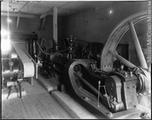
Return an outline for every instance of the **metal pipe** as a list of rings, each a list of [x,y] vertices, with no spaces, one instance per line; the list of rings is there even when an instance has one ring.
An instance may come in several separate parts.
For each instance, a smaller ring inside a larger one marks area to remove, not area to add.
[[[20,13],[20,14],[16,12],[17,13],[11,12],[9,12],[9,16],[13,17],[17,17],[20,16],[18,17],[29,18],[39,18],[39,16],[34,14],[24,13]],[[7,16],[7,11],[1,11],[1,16]]]
[[[98,81],[98,107],[100,107],[100,87],[101,81]]]
[[[54,7],[53,10],[53,38],[56,44],[56,50],[58,50],[58,31],[57,33],[58,29],[58,22],[57,24],[58,16],[58,11],[57,7]]]
[[[131,33],[132,33],[134,44],[136,49],[137,55],[139,59],[140,64],[142,68],[148,69],[148,67],[144,56],[143,52],[141,48],[141,45],[140,45],[138,37],[136,33],[135,28],[132,22],[130,22]]]

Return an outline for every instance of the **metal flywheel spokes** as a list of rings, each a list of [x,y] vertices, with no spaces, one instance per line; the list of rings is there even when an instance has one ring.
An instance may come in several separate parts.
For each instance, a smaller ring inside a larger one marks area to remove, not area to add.
[[[130,68],[135,69],[139,72],[140,78],[144,81],[144,85],[145,89],[141,91],[142,93],[146,91],[149,91],[150,85],[150,71],[148,71],[148,66],[145,57],[141,48],[141,46],[136,32],[135,27],[136,24],[144,21],[148,19],[148,15],[147,12],[142,12],[131,16],[124,20],[118,25],[116,27],[112,32],[109,37],[103,49],[101,56],[101,70],[103,71],[110,72],[113,70],[113,66],[114,58],[118,59],[121,62],[125,65]],[[132,38],[136,51],[138,59],[139,59],[140,67],[137,66],[132,63],[121,56],[117,53],[116,49],[119,43],[122,38],[127,32],[130,28]],[[142,74],[143,73],[145,74]]]

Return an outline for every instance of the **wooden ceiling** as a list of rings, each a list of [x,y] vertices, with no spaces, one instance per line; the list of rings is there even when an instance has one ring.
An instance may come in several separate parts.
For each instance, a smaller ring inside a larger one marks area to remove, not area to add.
[[[52,14],[53,7],[57,7],[58,9],[58,14],[61,15],[68,15],[76,12],[82,10],[86,9],[100,6],[101,7],[107,7],[114,2],[100,1],[41,1],[43,0],[35,1],[31,1],[25,0],[27,1],[21,0],[3,0],[1,3],[1,15],[4,15],[8,13],[8,11],[12,14],[16,14],[21,13],[25,15],[30,15],[41,16],[45,15]]]

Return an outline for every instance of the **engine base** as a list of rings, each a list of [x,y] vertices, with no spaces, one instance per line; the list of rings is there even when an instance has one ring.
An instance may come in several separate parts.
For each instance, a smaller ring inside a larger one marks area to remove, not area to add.
[[[139,118],[141,117],[139,116],[145,112],[145,110],[139,109],[138,105],[139,105],[137,96],[136,87],[137,80],[138,78],[134,75],[125,72],[125,76],[121,73],[114,73],[116,72],[111,73],[107,73],[99,72],[98,70],[98,75],[95,71],[96,71],[93,66],[93,69],[92,67],[95,62],[91,60],[86,60],[78,59],[80,60],[76,60],[70,65],[69,70],[69,79],[71,83],[71,85],[76,95],[84,101],[100,112],[108,118],[112,118],[111,119],[115,118],[119,119],[132,117]]]

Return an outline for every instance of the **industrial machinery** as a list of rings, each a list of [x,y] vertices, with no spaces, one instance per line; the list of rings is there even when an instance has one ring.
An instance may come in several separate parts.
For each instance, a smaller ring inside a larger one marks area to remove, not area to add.
[[[26,79],[31,81],[30,82],[32,85],[33,83],[33,79],[36,75],[36,67],[34,62],[33,59],[18,46],[17,43],[14,42],[14,43],[9,40],[11,39],[8,39],[9,34],[4,34],[6,33],[5,31],[1,31],[2,39],[2,44],[4,48],[5,52],[2,48],[2,57],[1,55],[2,61],[2,88],[7,88],[8,90],[8,94],[7,98],[9,97],[11,93],[13,88],[17,89],[15,90],[19,93],[20,99],[22,96],[22,90],[21,85],[22,81]],[[9,45],[11,47],[8,49],[6,49]]]
[[[55,52],[47,52],[43,50],[39,44],[37,44],[39,49],[42,54],[37,56],[38,60],[42,63],[42,71],[46,71],[48,75],[57,74],[60,79],[59,81],[67,87],[70,86],[67,90],[69,91],[73,91],[77,96],[79,98],[100,112],[108,118],[127,118],[130,116],[135,116],[139,118],[144,116],[144,118],[149,118],[150,116],[151,109],[149,105],[143,105],[142,99],[147,100],[146,102],[150,101],[151,93],[150,89],[151,85],[150,71],[148,70],[148,66],[141,48],[135,28],[137,24],[144,21],[148,21],[147,12],[143,12],[131,16],[123,21],[113,30],[108,39],[105,45],[102,49],[102,53],[100,57],[99,57],[98,53],[93,53],[87,51],[86,54],[82,49],[82,55],[78,57],[73,51],[73,47],[75,47],[73,43],[74,41],[70,39],[69,50],[67,54],[63,53],[67,50],[59,50]],[[21,49],[14,45],[12,52],[16,53],[14,54],[10,53],[7,57],[7,61],[3,55],[4,64],[3,69],[3,81],[17,81],[18,84],[20,79],[29,77],[31,78],[37,73],[37,69],[34,64],[33,60],[26,54]],[[122,37],[130,30],[140,64],[140,67],[135,65],[126,59],[119,55],[117,51],[117,47]],[[118,61],[120,64],[120,66],[113,65]],[[85,57],[83,56],[85,53]]]
[[[148,18],[146,12],[142,12],[131,16],[123,21],[113,30],[108,39],[102,51],[100,62],[100,67],[97,67],[97,61],[89,59],[73,59],[71,63],[68,68],[68,74],[71,86],[74,92],[77,96],[103,114],[108,118],[126,118],[132,115],[136,115],[137,118],[140,118],[143,114],[145,118],[150,118],[150,114],[151,110],[150,106],[144,106],[141,100],[142,98],[150,102],[151,92],[150,88],[151,82],[150,71],[148,71],[148,67],[138,39],[138,37],[135,29],[135,25],[140,22],[146,21]],[[133,43],[134,43],[138,58],[141,66],[140,67],[135,65],[121,56],[117,53],[116,49],[122,37],[126,34],[129,29],[130,29],[133,39]],[[120,69],[116,70],[113,64],[116,59],[121,62]],[[124,70],[124,66],[128,68]]]

